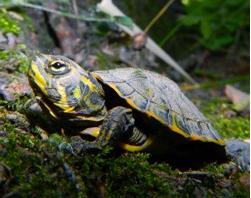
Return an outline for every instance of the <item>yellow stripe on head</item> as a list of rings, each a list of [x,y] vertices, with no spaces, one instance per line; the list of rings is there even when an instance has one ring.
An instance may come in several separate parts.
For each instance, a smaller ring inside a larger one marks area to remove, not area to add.
[[[82,98],[81,97],[81,91],[79,87],[76,87],[73,91],[73,96],[78,99]]]
[[[51,116],[57,119],[58,117],[57,116],[48,105],[44,102],[42,102],[44,101],[39,98],[36,99],[39,100],[42,105],[47,109]]]
[[[47,84],[46,80],[39,70],[37,64],[36,66],[35,62],[32,61],[31,68],[34,74],[33,79],[36,84],[41,90],[44,94],[47,94],[46,88]],[[31,76],[31,71],[30,74]]]
[[[89,90],[96,90],[96,86],[90,81],[91,80],[84,76],[80,76],[82,77],[80,78],[83,83],[87,85],[89,85],[87,86],[91,89]]]
[[[65,113],[68,113],[73,112],[74,108],[75,107],[70,106],[68,103],[68,101],[65,87],[58,85],[57,86],[57,90],[61,97],[59,101],[54,103],[56,104],[55,105],[64,110]]]

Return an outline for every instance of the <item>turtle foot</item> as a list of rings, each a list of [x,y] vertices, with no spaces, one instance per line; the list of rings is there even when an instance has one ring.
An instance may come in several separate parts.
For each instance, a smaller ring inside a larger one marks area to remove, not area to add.
[[[102,150],[101,149],[98,145],[97,145],[94,143],[84,140],[79,136],[75,136],[71,138],[71,142],[72,142],[71,144],[74,151],[77,155],[80,155],[84,153],[96,153]]]
[[[250,169],[250,144],[246,142],[244,142],[240,140],[228,140],[230,141],[226,141],[226,150],[227,156],[228,156],[234,160],[237,164],[241,170],[245,171],[249,171]]]

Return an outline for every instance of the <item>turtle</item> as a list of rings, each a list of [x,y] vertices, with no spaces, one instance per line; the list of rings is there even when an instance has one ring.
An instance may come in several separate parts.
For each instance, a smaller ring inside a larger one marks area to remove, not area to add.
[[[65,135],[70,135],[77,145],[82,145],[77,147],[79,152],[83,152],[94,149],[102,149],[106,146],[111,146],[127,152],[137,152],[150,153],[154,159],[164,159],[172,164],[182,166],[191,166],[215,161],[220,162],[228,160],[230,158],[235,160],[243,169],[249,169],[249,144],[238,140],[224,141],[209,121],[198,109],[184,94],[175,82],[165,76],[159,74],[151,71],[137,68],[120,68],[107,70],[93,71],[87,71],[71,59],[59,55],[37,54],[32,61],[28,73],[29,83],[44,114],[49,115],[54,126],[60,128]]]

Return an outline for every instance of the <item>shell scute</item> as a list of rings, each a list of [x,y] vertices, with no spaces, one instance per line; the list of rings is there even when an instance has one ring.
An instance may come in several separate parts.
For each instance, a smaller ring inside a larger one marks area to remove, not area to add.
[[[159,122],[163,125],[168,127],[170,131],[181,134],[185,137],[196,137],[196,140],[219,142],[221,141],[221,139],[217,132],[210,123],[197,108],[181,91],[176,83],[166,77],[163,76],[156,73],[144,70],[132,68],[124,68],[120,69],[117,69],[105,71],[106,72],[100,71],[94,72],[94,76],[102,82],[110,87],[122,98],[126,100],[131,107],[146,114],[147,116],[151,117]]]

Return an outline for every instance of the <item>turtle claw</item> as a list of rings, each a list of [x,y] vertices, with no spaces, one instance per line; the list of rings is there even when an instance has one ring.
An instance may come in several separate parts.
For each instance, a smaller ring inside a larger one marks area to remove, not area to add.
[[[60,143],[58,146],[59,151],[65,151],[75,156],[77,156],[77,155],[74,150],[71,144],[67,143]]]
[[[96,153],[100,151],[101,149],[101,147],[100,147],[94,143],[84,140],[79,136],[75,136],[71,138],[72,143],[71,144],[72,147],[74,152],[78,155],[80,155],[84,153]]]

